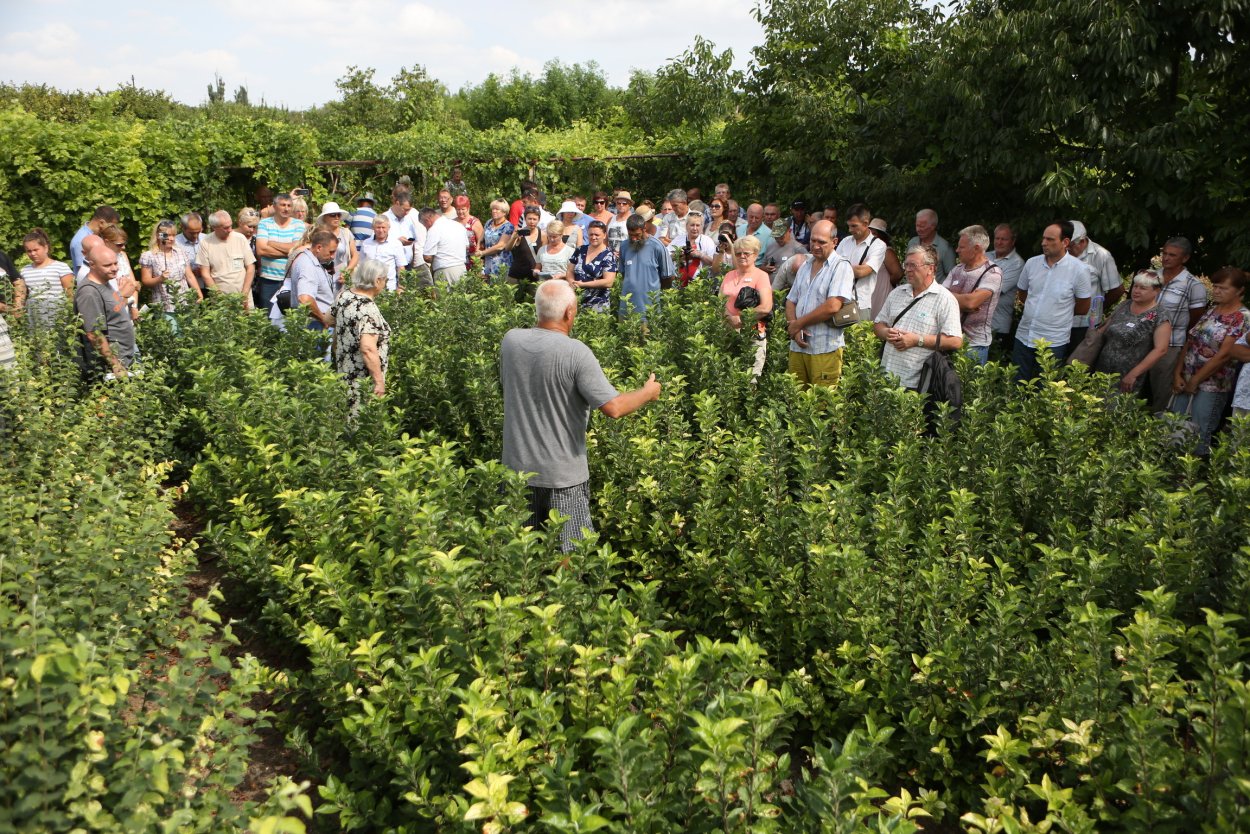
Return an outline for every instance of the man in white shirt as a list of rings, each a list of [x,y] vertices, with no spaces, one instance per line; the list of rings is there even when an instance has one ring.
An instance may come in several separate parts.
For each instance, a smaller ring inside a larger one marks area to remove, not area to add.
[[[384,214],[390,224],[389,237],[402,245],[411,249],[411,262],[416,270],[419,284],[425,286],[432,284],[432,276],[423,256],[426,239],[427,230],[419,221],[417,212],[412,210],[411,191],[406,186],[398,185],[392,190],[392,205]]]
[[[998,301],[991,324],[997,342],[1005,348],[1009,346],[1009,341],[1016,301],[1016,291],[1020,275],[1024,267],[1024,260],[1015,250],[1017,235],[1009,223],[1000,223],[994,231],[992,252],[987,253],[987,257],[1001,268],[1002,276]]]
[[[854,275],[855,300],[865,317],[872,317],[872,300],[876,287],[877,277],[885,258],[887,245],[873,234],[869,226],[873,215],[866,205],[856,203],[847,210],[847,227],[850,234],[839,242],[836,251],[851,264]]]
[[[464,227],[456,221],[441,215],[437,209],[423,208],[420,213],[420,222],[427,230],[424,252],[424,259],[431,269],[434,281],[452,284],[459,282],[466,272],[466,264],[468,240]]]
[[[666,199],[672,206],[672,211],[663,215],[659,224],[659,236],[670,245],[684,247],[686,242],[686,223],[689,213],[689,205],[687,191],[680,189],[673,189],[668,194]]]
[[[1088,313],[1092,292],[1089,270],[1066,250],[1073,234],[1070,221],[1058,221],[1046,227],[1041,242],[1042,254],[1030,259],[1023,269],[1017,289],[1018,298],[1025,305],[1013,348],[1012,361],[1017,367],[1017,380],[1022,381],[1036,378],[1041,371],[1037,353],[1045,346],[1060,361],[1068,354],[1072,316]]]
[[[1073,238],[1068,248],[1069,254],[1083,262],[1091,272],[1091,286],[1094,298],[1088,315],[1074,317],[1070,345],[1077,345],[1084,339],[1087,329],[1092,326],[1097,327],[1101,322],[1105,311],[1114,305],[1124,293],[1123,284],[1112,255],[1104,248],[1089,239],[1086,228],[1081,221],[1073,220]],[[1097,300],[1101,296],[1101,304]]]
[[[374,217],[372,224],[373,236],[361,242],[360,247],[361,258],[375,260],[384,264],[386,268],[388,290],[395,291],[399,289],[398,277],[400,272],[411,264],[412,248],[404,246],[390,236],[390,222],[385,214]]]

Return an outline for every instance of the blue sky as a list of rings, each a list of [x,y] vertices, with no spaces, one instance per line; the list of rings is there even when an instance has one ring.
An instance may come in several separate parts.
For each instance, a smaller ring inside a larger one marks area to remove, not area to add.
[[[334,83],[350,65],[375,68],[383,83],[402,67],[420,63],[452,91],[515,67],[537,74],[549,59],[569,64],[597,60],[612,85],[624,86],[632,68],[654,69],[688,49],[696,34],[734,52],[736,65],[745,69],[752,47],[762,42],[762,30],[751,14],[756,0],[671,0],[644,3],[619,1],[516,4],[490,0],[405,2],[398,0],[219,0],[208,4],[119,0],[106,4],[71,0],[0,0],[5,24],[0,40],[0,81],[44,83],[63,89],[111,89],[133,77],[138,86],[166,90],[178,101],[197,105],[216,72],[225,80],[229,96],[238,84],[247,85],[251,99],[302,109],[336,97]]]

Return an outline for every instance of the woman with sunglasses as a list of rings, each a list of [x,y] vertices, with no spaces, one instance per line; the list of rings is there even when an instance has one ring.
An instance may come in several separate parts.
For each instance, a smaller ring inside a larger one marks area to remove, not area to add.
[[[143,285],[151,290],[153,302],[161,308],[177,333],[177,323],[174,317],[176,306],[193,296],[197,303],[203,300],[203,295],[184,252],[175,242],[176,230],[174,222],[170,220],[160,220],[153,229],[149,249],[140,255],[140,280]]]
[[[721,224],[728,221],[728,201],[720,197],[714,197],[709,206],[709,222],[706,223],[706,228],[715,230],[720,228]]]
[[[588,243],[577,250],[570,261],[567,278],[574,287],[582,291],[581,309],[607,313],[610,308],[610,291],[615,282],[619,266],[617,257],[607,243],[607,225],[595,219],[590,224],[587,231]]]
[[[591,210],[586,212],[592,220],[600,222],[606,226],[611,220],[613,216],[608,195],[602,191],[596,191],[592,198]]]

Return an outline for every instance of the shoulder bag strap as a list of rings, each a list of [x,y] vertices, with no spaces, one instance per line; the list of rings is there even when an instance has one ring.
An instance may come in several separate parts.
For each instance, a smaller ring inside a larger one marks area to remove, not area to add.
[[[895,318],[891,324],[891,327],[895,327],[904,315],[916,304],[926,296],[923,293],[922,295],[915,297]]]

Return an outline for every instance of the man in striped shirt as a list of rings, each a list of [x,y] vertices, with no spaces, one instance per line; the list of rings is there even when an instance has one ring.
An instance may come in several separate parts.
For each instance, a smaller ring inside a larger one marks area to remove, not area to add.
[[[273,216],[261,220],[256,235],[256,251],[261,263],[259,309],[268,310],[273,296],[281,287],[284,280],[289,254],[301,241],[305,232],[305,222],[292,217],[292,199],[290,194],[285,192],[275,196]]]
[[[822,220],[812,226],[810,239],[811,255],[799,269],[786,300],[787,333],[791,338],[788,361],[789,372],[797,377],[802,386],[836,386],[841,374],[844,340],[843,329],[834,326],[831,320],[844,304],[854,297],[853,274],[850,263],[835,252],[835,231],[832,223]]]

